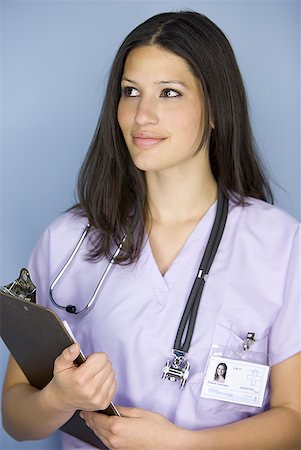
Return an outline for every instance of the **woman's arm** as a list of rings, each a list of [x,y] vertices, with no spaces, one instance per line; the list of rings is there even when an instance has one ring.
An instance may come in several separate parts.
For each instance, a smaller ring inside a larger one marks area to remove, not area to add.
[[[78,344],[74,344],[65,350],[55,361],[53,379],[44,389],[39,390],[31,386],[16,362],[12,357],[10,358],[4,383],[2,401],[3,425],[7,432],[17,440],[40,439],[47,437],[65,423],[74,413],[78,409],[98,410],[106,408],[112,399],[116,388],[115,374],[106,355],[102,353],[96,353],[88,357],[86,362],[77,368],[73,363],[79,353],[80,349]]]
[[[107,417],[101,414],[83,412],[82,415],[88,424],[109,448],[117,448],[121,450],[160,450],[164,448],[164,450],[255,450],[301,450],[301,352],[276,365],[271,370],[271,397],[270,410],[244,420],[225,426],[196,431],[190,431],[177,427],[159,414],[143,410],[118,407],[123,417]]]

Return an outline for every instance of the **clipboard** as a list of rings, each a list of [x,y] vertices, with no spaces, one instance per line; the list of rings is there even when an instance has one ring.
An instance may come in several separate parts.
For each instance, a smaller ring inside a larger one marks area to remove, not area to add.
[[[26,300],[21,299],[3,292],[0,289],[0,334],[5,344],[15,359],[32,386],[41,389],[47,385],[51,380],[53,376],[53,371],[54,361],[61,353],[64,349],[74,343],[74,339],[69,334],[60,318],[54,311]],[[79,410],[59,429],[97,448],[107,450],[107,448],[101,441],[79,416]],[[99,412],[109,415],[120,415],[112,403],[106,409]],[[85,360],[84,356],[80,355],[74,362],[78,365],[82,364]]]

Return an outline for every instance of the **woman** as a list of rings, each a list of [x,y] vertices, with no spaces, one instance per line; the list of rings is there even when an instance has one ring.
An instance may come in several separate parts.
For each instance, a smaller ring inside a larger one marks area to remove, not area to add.
[[[227,370],[227,366],[225,363],[221,363],[217,365],[216,371],[214,377],[214,381],[215,381],[219,383],[224,383],[225,381]]]
[[[40,303],[54,308],[63,319],[67,319],[88,359],[78,368],[72,363],[79,353],[79,344],[74,344],[56,359],[52,381],[40,392],[30,386],[15,362],[10,359],[3,394],[4,427],[17,439],[40,439],[55,431],[79,409],[83,419],[110,449],[281,449],[300,448],[300,403],[295,393],[300,391],[300,325],[299,320],[300,294],[298,290],[300,227],[293,218],[267,203],[271,198],[271,191],[254,151],[243,84],[231,47],[222,32],[208,18],[193,12],[162,13],[151,18],[132,31],[122,44],[113,63],[99,124],[79,177],[78,188],[79,202],[73,209],[54,222],[43,235],[31,258],[29,269],[37,288]],[[271,366],[270,379],[262,405],[240,404],[202,396],[207,361],[215,348],[223,358],[230,354],[241,355],[242,360]],[[53,300],[65,309],[58,309],[49,299],[49,286],[65,262],[89,222],[90,230],[72,266],[53,291]],[[71,315],[66,309],[78,312],[85,308],[110,259],[121,243],[122,247],[89,315]],[[216,223],[226,219],[221,226],[205,271],[198,269],[212,232],[216,235]],[[92,411],[106,408],[113,399],[123,417],[109,417]],[[63,435],[63,448],[91,448],[71,436]],[[201,295],[184,309],[192,287]],[[243,350],[248,332],[256,333],[248,351]]]

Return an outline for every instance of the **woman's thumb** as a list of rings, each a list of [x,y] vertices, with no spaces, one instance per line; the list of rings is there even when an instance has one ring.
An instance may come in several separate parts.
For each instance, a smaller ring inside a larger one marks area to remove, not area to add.
[[[55,364],[55,368],[58,372],[59,371],[69,368],[73,366],[73,361],[79,356],[80,350],[80,345],[77,343],[75,343],[65,349],[56,359]]]

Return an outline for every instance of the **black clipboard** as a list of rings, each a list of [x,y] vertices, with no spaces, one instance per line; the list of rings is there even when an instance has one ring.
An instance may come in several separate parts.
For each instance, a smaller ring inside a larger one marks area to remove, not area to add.
[[[21,368],[31,385],[39,389],[43,388],[52,380],[54,361],[66,347],[70,346],[75,341],[69,334],[60,318],[51,310],[26,300],[20,299],[5,293],[0,290],[0,334],[5,344]],[[79,410],[59,429],[99,449],[108,449],[101,441],[79,416]],[[118,412],[113,404],[110,404],[106,410],[98,411],[109,415],[118,415]],[[74,362],[79,365],[86,360],[80,355]]]

